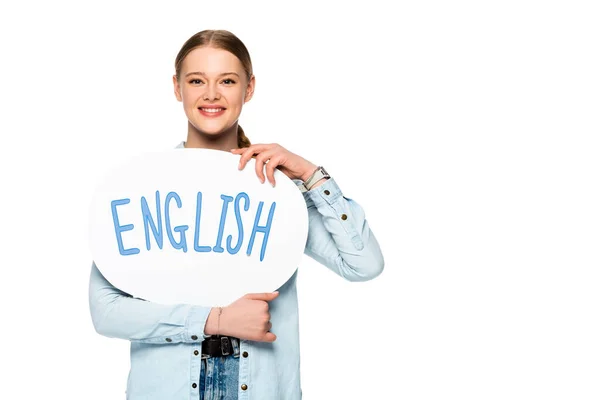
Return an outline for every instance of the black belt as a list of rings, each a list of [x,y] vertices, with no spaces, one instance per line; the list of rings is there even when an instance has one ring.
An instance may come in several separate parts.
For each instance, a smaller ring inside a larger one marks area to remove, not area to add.
[[[239,339],[234,337],[226,336],[217,336],[213,335],[204,339],[202,343],[202,355],[213,357],[227,356],[228,355],[234,354],[234,350],[233,346],[232,341],[237,341],[238,347],[239,349]]]

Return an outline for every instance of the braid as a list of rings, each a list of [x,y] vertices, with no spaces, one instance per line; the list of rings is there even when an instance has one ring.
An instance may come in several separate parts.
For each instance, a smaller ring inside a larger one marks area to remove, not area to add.
[[[238,125],[238,147],[241,148],[249,147],[251,144],[250,140],[248,139],[240,125]]]

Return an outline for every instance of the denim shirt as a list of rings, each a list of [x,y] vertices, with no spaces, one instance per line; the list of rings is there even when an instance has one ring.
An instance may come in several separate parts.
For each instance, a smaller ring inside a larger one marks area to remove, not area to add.
[[[126,400],[199,400],[199,385],[202,341],[205,337],[204,327],[211,308],[189,304],[164,305],[136,298],[118,289],[105,279],[96,266],[92,263],[89,287],[89,304],[93,324],[98,334],[130,341],[130,369],[127,383]],[[383,271],[384,261],[378,242],[370,229],[361,206],[343,194],[333,178],[329,178],[321,185],[303,193],[307,205],[309,221],[308,237],[304,253],[349,281],[365,281],[375,278]],[[296,270],[289,280],[278,289],[280,295],[269,303],[273,333],[278,337],[273,343],[240,340],[239,371],[238,398],[242,400],[301,400],[298,310],[296,282],[297,274]],[[183,148],[183,141],[177,148]]]

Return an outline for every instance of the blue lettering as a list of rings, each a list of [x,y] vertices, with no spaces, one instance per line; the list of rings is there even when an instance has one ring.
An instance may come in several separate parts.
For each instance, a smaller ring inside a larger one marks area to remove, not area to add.
[[[156,215],[151,211],[147,197],[141,195],[141,211],[145,237],[145,246],[148,251],[152,249],[151,240],[152,235],[158,248],[162,250],[164,245],[163,216],[160,212],[164,210],[164,224],[168,239],[173,248],[187,252],[187,245],[186,234],[190,225],[179,225],[172,228],[171,219],[171,201],[174,200],[177,208],[182,209],[182,200],[176,192],[172,191],[166,195],[164,207],[161,203],[160,193],[157,189],[155,193],[156,209]],[[250,199],[248,193],[240,192],[234,197],[223,194],[220,196],[223,202],[216,241],[214,246],[200,245],[200,235],[202,208],[202,192],[197,192],[193,248],[197,252],[211,252],[224,253],[223,242],[229,204],[233,202],[235,216],[237,227],[237,238],[234,246],[234,234],[227,235],[226,245],[227,253],[233,255],[239,252],[244,242],[244,229],[242,217],[242,208],[246,213],[250,208]],[[260,261],[264,260],[265,255],[276,206],[275,201],[271,204],[268,214],[266,223],[263,227],[259,223],[265,202],[260,200],[246,252],[249,257],[252,252],[257,233],[264,233],[260,254]],[[121,225],[118,218],[117,207],[131,203],[129,198],[111,200],[111,207],[113,222],[119,252],[122,256],[140,254],[140,249],[136,247],[125,249],[123,242],[122,232],[134,230],[134,224]]]
[[[239,204],[241,199],[245,199],[244,204],[244,211],[248,211],[249,207],[249,196],[245,192],[241,192],[236,196],[234,206],[234,210],[238,227],[238,241],[235,248],[231,248],[232,236],[233,235],[229,235],[227,239],[227,250],[229,254],[236,254],[241,247],[243,240],[243,226],[240,214],[240,209]]]
[[[259,226],[258,223],[263,206],[264,202],[260,201],[259,205],[255,219],[253,228],[249,244],[247,250],[247,255],[250,255],[253,247],[255,236],[257,232],[263,232],[265,236],[264,237],[261,249],[260,260],[261,261],[263,260],[270,231],[274,212],[276,204],[277,203],[273,202],[270,208],[267,222],[265,226]]]
[[[224,227],[228,205],[232,200],[233,202],[233,197],[222,194],[220,197],[223,201],[223,205],[218,233],[216,244],[213,248],[214,253],[215,252],[221,253],[225,251],[221,245],[223,234]]]
[[[176,202],[178,208],[181,208],[181,200],[178,194],[174,192],[169,192],[166,197],[165,204],[165,220],[167,235],[172,246],[176,249],[183,249],[183,253],[187,252],[187,245],[185,236],[185,232],[189,227],[188,225],[184,225],[176,226],[171,230],[170,220],[169,207],[170,200],[174,198]],[[171,231],[180,233],[180,241],[176,242]]]
[[[208,246],[199,246],[200,227],[201,211],[202,197],[202,193],[198,191],[197,196],[197,203],[196,212],[195,227],[194,246],[194,250],[198,252],[210,252],[212,247]]]
[[[129,203],[131,199],[127,198],[125,199],[115,200],[111,201],[111,207],[116,237],[120,255],[130,255],[137,254],[140,252],[139,248],[124,249],[121,233],[125,231],[133,230],[134,226],[133,224],[122,225],[122,227],[119,222],[116,207],[119,205],[124,205]]]
[[[156,204],[157,214],[158,228],[155,224],[150,211],[148,205],[146,198],[142,195],[141,202],[142,214],[144,223],[146,246],[148,251],[151,247],[150,245],[149,224],[153,234],[159,248],[162,249],[163,247],[163,241],[162,222],[160,208],[160,198],[159,191],[156,191]]]

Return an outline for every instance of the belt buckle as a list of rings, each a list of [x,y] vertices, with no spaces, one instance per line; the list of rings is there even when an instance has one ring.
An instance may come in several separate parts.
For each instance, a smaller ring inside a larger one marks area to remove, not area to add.
[[[225,356],[231,354],[231,353],[229,350],[228,344],[229,342],[229,338],[225,336],[224,336],[220,338],[221,342],[220,344],[221,350],[222,355]]]

